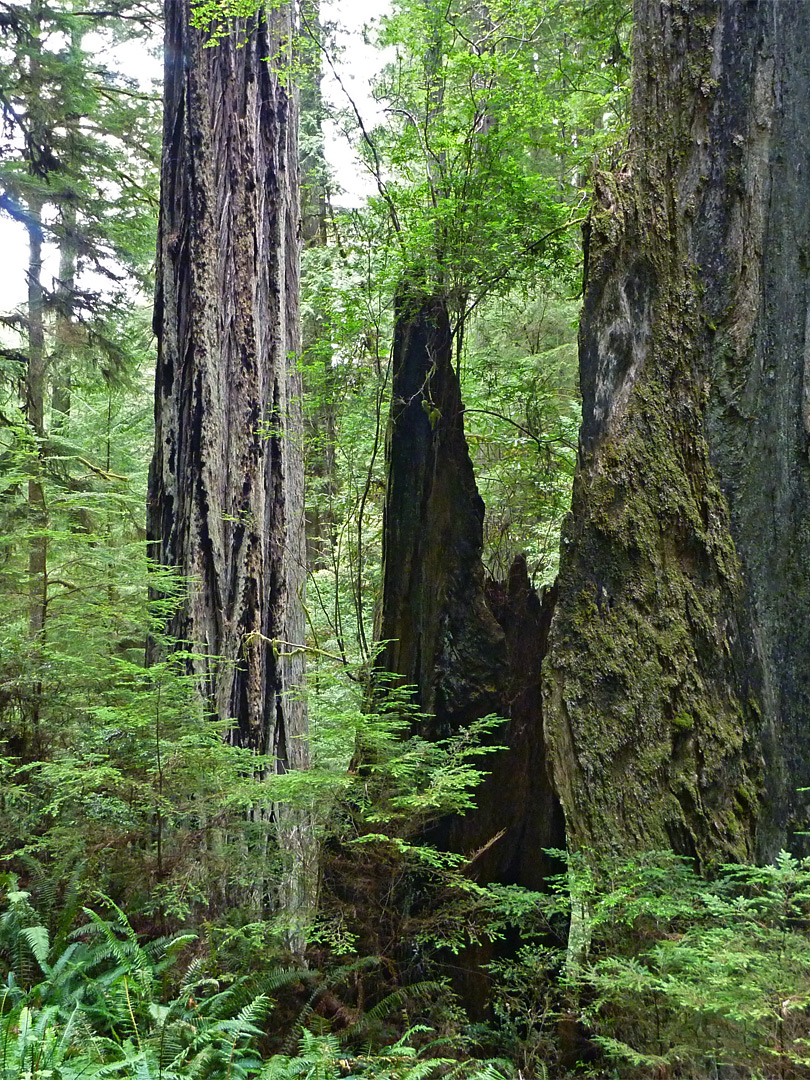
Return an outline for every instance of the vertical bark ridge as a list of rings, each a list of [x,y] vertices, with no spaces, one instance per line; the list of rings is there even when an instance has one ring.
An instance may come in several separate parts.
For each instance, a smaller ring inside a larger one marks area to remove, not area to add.
[[[443,824],[436,839],[453,850],[476,854],[474,871],[479,880],[509,882],[539,888],[546,863],[541,848],[560,845],[563,837],[559,805],[549,780],[543,734],[539,680],[553,597],[539,598],[530,585],[524,560],[516,560],[507,583],[485,583],[482,559],[484,506],[478,491],[464,433],[463,407],[458,379],[452,365],[452,337],[446,304],[439,298],[402,290],[397,299],[393,357],[393,394],[387,446],[388,469],[384,527],[383,596],[378,636],[385,644],[380,665],[416,688],[420,707],[432,717],[425,724],[428,736],[442,738],[488,713],[503,716],[509,722],[493,736],[506,749],[489,757],[484,766],[492,771],[476,793],[476,810]]]
[[[156,561],[178,569],[189,582],[188,596],[171,621],[169,632],[197,650],[193,663],[215,717],[237,721],[231,737],[240,745],[275,755],[280,770],[305,764],[305,706],[295,693],[303,678],[302,655],[277,655],[261,638],[299,643],[303,633],[303,492],[298,324],[298,184],[296,100],[274,69],[290,46],[291,14],[288,5],[257,16],[238,48],[235,33],[206,48],[201,33],[190,27],[190,0],[166,0],[166,65],[164,139],[155,323],[158,345],[156,384],[156,446],[150,479],[149,536]]]
[[[634,89],[629,155],[621,173],[598,176],[588,235],[588,268],[580,340],[583,423],[572,511],[562,539],[560,591],[544,673],[546,729],[571,844],[605,850],[668,847],[704,859],[751,856],[785,840],[802,816],[794,789],[806,781],[810,570],[808,563],[808,463],[801,413],[808,302],[806,181],[810,119],[810,5],[804,0],[729,3],[637,0],[635,10]]]

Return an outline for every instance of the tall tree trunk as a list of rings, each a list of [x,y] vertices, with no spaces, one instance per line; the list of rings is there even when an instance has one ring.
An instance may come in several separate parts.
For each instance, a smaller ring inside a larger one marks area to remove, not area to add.
[[[191,664],[215,718],[235,721],[231,736],[236,744],[270,756],[278,772],[307,766],[306,705],[299,692],[303,678],[303,593],[305,562],[298,311],[298,183],[297,102],[283,79],[292,32],[290,5],[275,6],[210,47],[190,24],[190,0],[166,0],[165,107],[155,321],[158,342],[156,381],[156,447],[150,474],[148,524],[152,555],[163,566],[177,568],[188,581],[188,595],[169,622],[168,631],[195,651]],[[292,923],[290,945],[302,946],[298,924],[309,916],[314,876],[311,836],[306,816],[274,806],[280,844],[292,862],[280,885],[280,901]]]
[[[306,527],[307,565],[312,571],[331,565],[331,553],[335,540],[334,512],[336,424],[335,382],[324,309],[318,295],[310,289],[308,310],[302,319],[302,355],[306,371],[306,394],[310,403],[306,428],[307,445],[306,450],[307,484],[309,493]],[[301,232],[305,249],[325,249],[327,244],[327,185],[328,167],[325,156],[322,122],[324,114],[320,45],[323,34],[320,19],[320,0],[301,0],[301,17],[311,49],[307,70],[301,84],[300,98],[302,147],[301,162]]]
[[[551,595],[538,597],[528,579],[525,560],[517,559],[506,583],[485,582],[482,558],[484,505],[479,494],[465,436],[459,379],[452,363],[453,343],[447,306],[443,299],[403,289],[396,300],[391,411],[387,443],[387,482],[383,535],[383,593],[377,638],[385,643],[380,665],[416,688],[418,705],[430,715],[419,734],[440,739],[491,713],[508,720],[495,732],[494,741],[505,748],[482,762],[489,774],[475,793],[475,810],[441,821],[430,839],[444,848],[473,856],[469,871],[481,883],[497,882],[539,889],[552,866],[543,849],[562,846],[564,836],[560,806],[549,779],[541,707],[540,672],[553,604]],[[456,988],[472,1015],[484,1016],[491,984],[480,969],[494,957],[490,945],[467,949],[454,963]]]
[[[540,666],[551,611],[550,598],[541,600],[531,588],[523,559],[515,562],[508,583],[485,583],[482,559],[484,506],[477,489],[464,432],[463,409],[458,378],[452,364],[452,339],[447,308],[441,299],[403,290],[397,298],[393,361],[393,396],[387,446],[387,485],[384,520],[383,591],[378,638],[386,643],[380,665],[417,688],[419,706],[434,717],[427,722],[428,733],[438,739],[492,712],[510,720],[494,737],[506,750],[485,762],[492,772],[476,794],[476,811],[442,826],[443,841],[453,850],[471,852],[490,844],[476,859],[475,871],[480,880],[509,882],[539,888],[546,863],[541,849],[562,843],[560,810],[548,779],[540,706]]]
[[[51,376],[51,429],[55,432],[67,428],[71,408],[72,388],[72,359],[77,333],[74,316],[78,251],[78,231],[77,196],[67,192],[60,205],[62,230],[59,247],[59,264],[58,281],[55,292],[56,312],[54,331],[55,347],[50,358]],[[79,155],[81,107],[73,90],[62,103],[66,114],[65,126],[69,142],[69,157],[74,158]],[[71,63],[81,63],[84,28],[73,24],[70,33],[69,57]]]
[[[764,0],[754,3],[636,0],[633,96],[629,162],[617,176],[599,175],[587,238],[587,272],[580,350],[584,415],[572,513],[563,536],[559,597],[544,671],[546,725],[571,843],[604,851],[667,847],[705,859],[770,852],[807,819],[798,787],[810,783],[810,464],[810,364],[810,208],[805,186],[810,147],[810,4],[805,0]]]
[[[154,558],[190,578],[189,595],[170,623],[170,632],[196,649],[193,667],[204,682],[211,710],[220,719],[235,718],[234,742],[274,757],[280,771],[305,763],[305,704],[293,694],[302,679],[302,655],[286,646],[268,648],[267,640],[301,643],[304,554],[300,378],[295,366],[298,349],[298,167],[295,99],[276,72],[290,46],[291,14],[286,5],[256,19],[237,42],[237,32],[206,48],[202,34],[190,26],[190,0],[166,0],[165,114],[155,324],[159,350],[156,378],[156,447],[151,473],[148,529]]]
[[[32,640],[39,645],[44,635],[47,601],[47,509],[41,469],[42,440],[45,434],[45,403],[47,368],[45,344],[45,298],[42,284],[43,248],[42,214],[45,200],[35,192],[28,199],[28,297],[27,309],[28,331],[28,356],[25,393],[26,414],[31,433],[36,443],[28,481],[28,509],[32,532],[29,542],[29,627]],[[41,50],[40,38],[42,11],[40,0],[32,0],[31,8],[32,42],[29,65],[32,104],[30,122],[29,170],[34,176],[41,170],[37,154],[46,141],[41,99],[42,83]]]

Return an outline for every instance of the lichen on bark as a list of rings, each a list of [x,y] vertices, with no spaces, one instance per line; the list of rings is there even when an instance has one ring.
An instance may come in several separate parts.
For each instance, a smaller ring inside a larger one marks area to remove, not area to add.
[[[803,0],[738,3],[636,0],[634,90],[629,150],[624,167],[614,176],[598,176],[587,239],[588,263],[580,346],[584,415],[572,510],[562,540],[560,594],[544,669],[546,729],[571,844],[603,850],[670,846],[702,861],[771,851],[803,817],[794,789],[807,782],[808,648],[810,644],[807,457],[802,414],[808,275],[799,253],[809,240],[807,201],[799,184],[810,129],[810,6]],[[800,230],[789,254],[785,232],[790,217]],[[770,184],[781,169],[780,200],[770,197]],[[790,269],[776,266],[777,251],[788,258]],[[779,370],[782,384],[762,372]]]

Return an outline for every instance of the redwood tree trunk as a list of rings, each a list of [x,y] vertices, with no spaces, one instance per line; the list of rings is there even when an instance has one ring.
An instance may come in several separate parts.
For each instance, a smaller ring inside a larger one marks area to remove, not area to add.
[[[587,278],[580,344],[584,416],[572,514],[563,538],[559,596],[544,673],[546,726],[571,843],[603,850],[668,847],[703,858],[769,854],[807,819],[798,787],[810,783],[810,469],[808,458],[810,427],[810,202],[806,193],[810,154],[810,4],[805,0],[762,0],[748,3],[637,0],[635,7],[634,88],[630,145],[626,167],[616,176],[599,175],[588,235]]]
[[[156,385],[156,448],[150,477],[149,532],[154,559],[189,578],[188,596],[171,621],[169,631],[195,649],[193,664],[217,719],[234,718],[233,741],[274,757],[278,770],[305,765],[306,706],[292,693],[302,680],[302,654],[287,647],[271,648],[266,640],[301,643],[303,635],[304,534],[300,378],[295,365],[298,348],[298,170],[295,98],[277,73],[286,66],[291,30],[289,5],[278,6],[206,49],[202,34],[189,26],[190,0],[166,0],[166,68],[164,138],[155,326],[158,342]]]
[[[403,288],[396,300],[391,417],[387,445],[387,483],[383,536],[383,595],[378,638],[386,643],[380,666],[418,687],[420,708],[435,716],[435,734],[440,738],[464,722],[498,711],[506,654],[504,634],[486,604],[481,556],[484,506],[478,493],[465,438],[459,384],[452,366],[452,340],[447,306],[438,296],[424,296]]]
[[[434,717],[426,722],[427,734],[440,738],[492,712],[510,721],[493,736],[506,749],[483,762],[490,774],[476,793],[476,810],[443,824],[436,838],[452,850],[477,853],[473,870],[479,880],[515,883],[538,889],[549,864],[541,849],[559,846],[563,839],[559,805],[549,783],[541,713],[540,670],[551,610],[550,597],[540,599],[529,583],[524,559],[515,561],[508,583],[485,583],[482,559],[484,505],[478,492],[464,432],[463,409],[458,379],[452,365],[452,338],[446,304],[440,298],[402,291],[397,299],[393,359],[392,405],[387,446],[387,484],[384,525],[383,595],[378,637],[386,643],[380,664],[417,689],[419,706]]]

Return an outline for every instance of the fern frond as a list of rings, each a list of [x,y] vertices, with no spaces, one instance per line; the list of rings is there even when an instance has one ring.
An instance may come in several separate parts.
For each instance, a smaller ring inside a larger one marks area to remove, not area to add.
[[[438,996],[446,991],[446,986],[440,981],[433,980],[416,983],[403,987],[389,994],[360,1017],[350,1030],[352,1034],[356,1031],[362,1031],[367,1025],[383,1019],[398,1009],[403,1009],[410,1002],[425,1000]]]
[[[45,969],[50,951],[50,939],[47,927],[40,925],[35,926],[23,927],[20,932],[41,968]]]
[[[262,1035],[262,1030],[256,1025],[264,1019],[271,1006],[270,1000],[264,995],[260,995],[254,1001],[243,1007],[235,1017],[216,1021],[217,1030],[229,1033],[237,1038],[248,1035]]]
[[[282,1056],[292,1054],[295,1044],[309,1034],[305,1028],[306,1021],[312,1014],[319,998],[325,990],[325,986],[319,986],[315,988],[294,1022],[282,1046]]]

